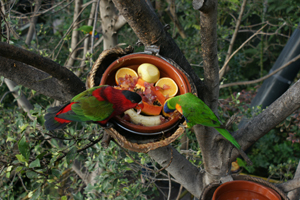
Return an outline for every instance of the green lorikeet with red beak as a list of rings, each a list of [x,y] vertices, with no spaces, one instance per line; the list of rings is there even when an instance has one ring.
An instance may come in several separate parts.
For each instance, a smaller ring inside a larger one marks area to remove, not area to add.
[[[143,107],[142,99],[140,95],[134,92],[123,90],[116,89],[111,86],[103,85],[101,86],[93,87],[79,94],[72,99],[71,102],[61,107],[52,107],[47,110],[48,112],[45,116],[45,123],[46,129],[51,130],[62,128],[69,123],[73,121],[78,122],[93,122],[105,126],[108,121],[113,117],[121,114],[125,111],[132,108],[137,108],[139,112]]]
[[[222,125],[212,110],[200,99],[191,93],[187,93],[185,94],[176,96],[167,100],[164,105],[164,112],[169,113],[169,112],[173,112],[175,110],[179,111],[185,118],[187,123],[188,128],[192,128],[194,125],[198,124],[209,127],[213,127],[222,135],[229,141],[238,149],[240,150],[241,148],[240,146],[231,134],[224,128],[222,128]]]

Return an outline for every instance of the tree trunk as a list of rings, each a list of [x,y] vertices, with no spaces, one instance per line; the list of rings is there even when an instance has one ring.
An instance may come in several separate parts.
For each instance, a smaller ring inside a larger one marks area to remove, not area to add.
[[[75,60],[74,60],[77,54],[77,50],[74,54],[74,52],[77,46],[79,34],[79,31],[75,29],[78,29],[80,27],[78,22],[80,21],[80,16],[78,16],[81,8],[82,2],[82,0],[75,0],[74,3],[75,4],[73,20],[74,25],[73,28],[71,40],[71,48],[70,46],[71,51],[70,53],[71,55],[67,63],[66,62],[66,66],[73,66]]]
[[[109,49],[117,45],[118,44],[117,39],[117,30],[115,29],[115,25],[118,15],[117,16],[117,11],[112,1],[110,0],[101,0],[99,8],[100,12],[102,31],[104,40],[103,41],[103,48],[104,50]]]
[[[30,25],[27,35],[25,42],[28,46],[30,46],[32,39],[35,33],[35,28],[38,17],[37,14],[40,8],[41,4],[41,0],[35,0],[35,4],[34,11],[33,15],[30,20]]]

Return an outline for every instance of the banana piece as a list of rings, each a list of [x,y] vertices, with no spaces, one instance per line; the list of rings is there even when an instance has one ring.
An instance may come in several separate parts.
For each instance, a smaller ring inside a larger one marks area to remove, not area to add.
[[[141,124],[145,126],[156,126],[161,124],[161,119],[159,118],[163,117],[161,115],[153,116],[145,116],[138,114],[137,113],[134,109],[130,109],[124,112],[124,113],[129,115],[132,123],[137,124]]]

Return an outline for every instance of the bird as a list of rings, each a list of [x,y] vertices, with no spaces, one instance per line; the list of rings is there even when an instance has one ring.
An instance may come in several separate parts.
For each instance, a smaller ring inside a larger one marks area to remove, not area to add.
[[[163,109],[165,113],[169,113],[176,110],[183,115],[186,121],[188,128],[192,128],[194,125],[198,124],[209,127],[213,127],[239,150],[241,149],[241,147],[231,134],[224,128],[219,120],[212,110],[200,99],[191,93],[186,93],[181,95],[180,95],[167,99],[164,105]]]
[[[85,34],[93,35],[92,34],[93,30],[93,26],[84,25],[79,28],[75,30],[80,31],[81,31]],[[98,34],[95,30],[94,37],[97,39],[99,39],[100,36],[99,33]]]
[[[70,102],[62,106],[52,107],[48,108],[45,117],[45,126],[48,131],[62,128],[72,121],[79,122],[93,122],[105,127],[110,119],[117,115],[121,115],[125,111],[132,108],[136,108],[140,112],[143,107],[142,99],[140,95],[134,92],[126,90],[121,90],[117,89],[112,86],[104,85],[100,85],[86,90],[72,98]]]

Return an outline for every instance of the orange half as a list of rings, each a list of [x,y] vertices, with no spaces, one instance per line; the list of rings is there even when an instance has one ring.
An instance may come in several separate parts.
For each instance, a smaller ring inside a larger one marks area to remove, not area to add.
[[[178,90],[178,87],[176,83],[173,79],[166,77],[160,79],[156,82],[155,86],[158,86],[162,88],[161,92],[165,97],[169,96],[167,97],[173,97],[177,94]],[[167,89],[164,89],[165,88]]]
[[[118,81],[119,78],[123,78],[127,75],[126,74],[131,76],[132,78],[137,77],[138,77],[138,75],[136,71],[132,69],[127,67],[122,67],[124,68],[120,68],[116,73],[115,76],[115,80],[117,84],[119,84]]]

